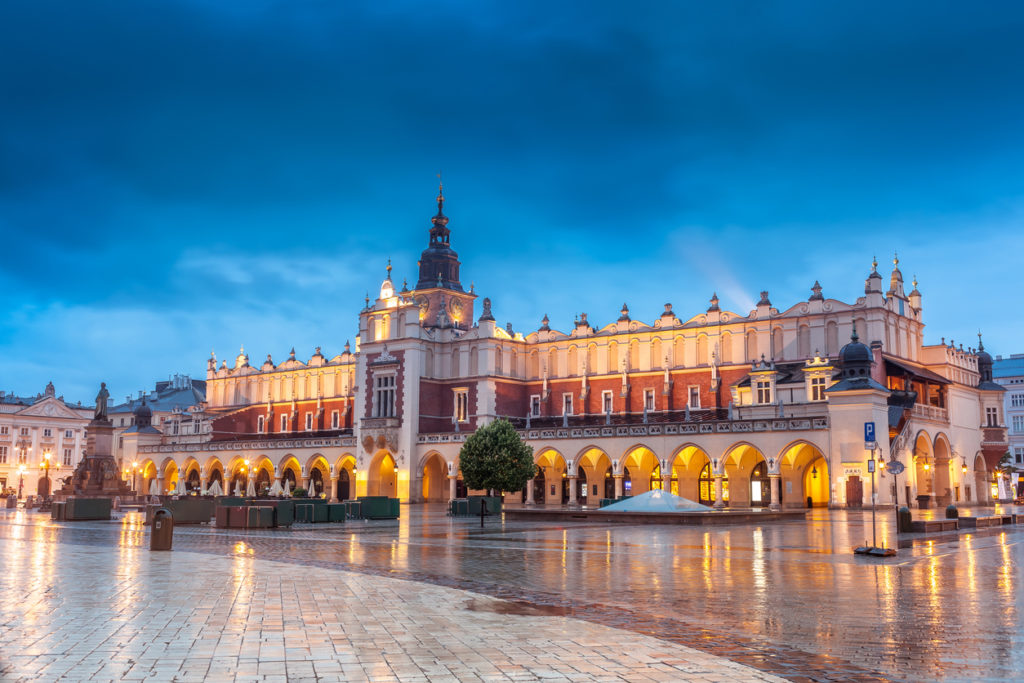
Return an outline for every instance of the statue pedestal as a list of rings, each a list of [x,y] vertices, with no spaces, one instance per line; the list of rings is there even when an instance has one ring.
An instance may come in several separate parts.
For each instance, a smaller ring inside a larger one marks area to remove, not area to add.
[[[131,496],[132,492],[129,484],[121,479],[120,472],[112,453],[114,427],[111,421],[106,419],[93,419],[87,427],[86,454],[77,466],[70,479],[55,495],[65,499],[70,496],[111,498],[115,496]]]

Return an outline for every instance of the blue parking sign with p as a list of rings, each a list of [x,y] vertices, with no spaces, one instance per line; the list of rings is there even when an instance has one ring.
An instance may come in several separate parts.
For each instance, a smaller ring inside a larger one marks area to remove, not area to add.
[[[865,443],[875,442],[875,422],[864,422],[864,439]]]

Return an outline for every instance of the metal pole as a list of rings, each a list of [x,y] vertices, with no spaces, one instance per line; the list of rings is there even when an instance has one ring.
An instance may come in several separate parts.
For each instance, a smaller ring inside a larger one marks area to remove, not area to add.
[[[875,449],[872,447],[871,454],[872,464],[871,468],[872,492],[872,547],[877,547],[876,534],[876,524],[875,520],[876,512],[875,471]]]

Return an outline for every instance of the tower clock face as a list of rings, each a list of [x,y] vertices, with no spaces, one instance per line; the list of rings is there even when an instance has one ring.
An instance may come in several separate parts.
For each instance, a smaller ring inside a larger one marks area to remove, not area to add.
[[[429,300],[425,297],[417,297],[415,301],[416,305],[418,306],[420,319],[423,320],[426,318],[430,307]]]
[[[461,320],[462,316],[462,303],[456,298],[452,297],[450,301],[449,309],[452,319],[457,320]]]

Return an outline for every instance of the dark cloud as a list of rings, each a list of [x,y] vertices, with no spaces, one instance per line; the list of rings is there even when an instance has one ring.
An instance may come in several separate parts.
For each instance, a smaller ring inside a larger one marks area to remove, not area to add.
[[[0,93],[0,227],[9,256],[0,263],[0,283],[8,316],[8,355],[24,352],[28,331],[100,324],[105,309],[124,331],[137,310],[189,321],[234,347],[234,335],[280,341],[259,312],[304,300],[288,332],[315,337],[328,329],[316,312],[327,309],[351,329],[364,291],[376,287],[385,257],[410,279],[431,212],[435,170],[446,172],[456,245],[468,262],[464,270],[521,327],[547,313],[569,320],[575,310],[616,310],[624,297],[702,310],[710,291],[754,292],[763,287],[780,290],[777,298],[806,296],[807,279],[834,272],[845,299],[855,297],[872,253],[919,253],[932,283],[954,267],[1002,292],[1021,292],[1003,258],[985,258],[974,235],[995,246],[1019,224],[1024,11],[1012,3],[969,8],[961,3],[823,5],[819,3],[498,3],[172,2],[164,1],[64,3],[43,0],[0,7]],[[163,339],[164,356],[121,370],[124,383],[147,384],[150,376],[201,364],[195,332]],[[18,370],[11,380],[40,383],[38,371]],[[84,361],[61,346],[65,371]],[[131,334],[111,338],[125,354]],[[213,324],[217,317],[234,320],[231,331]],[[951,292],[950,307],[973,305]]]

